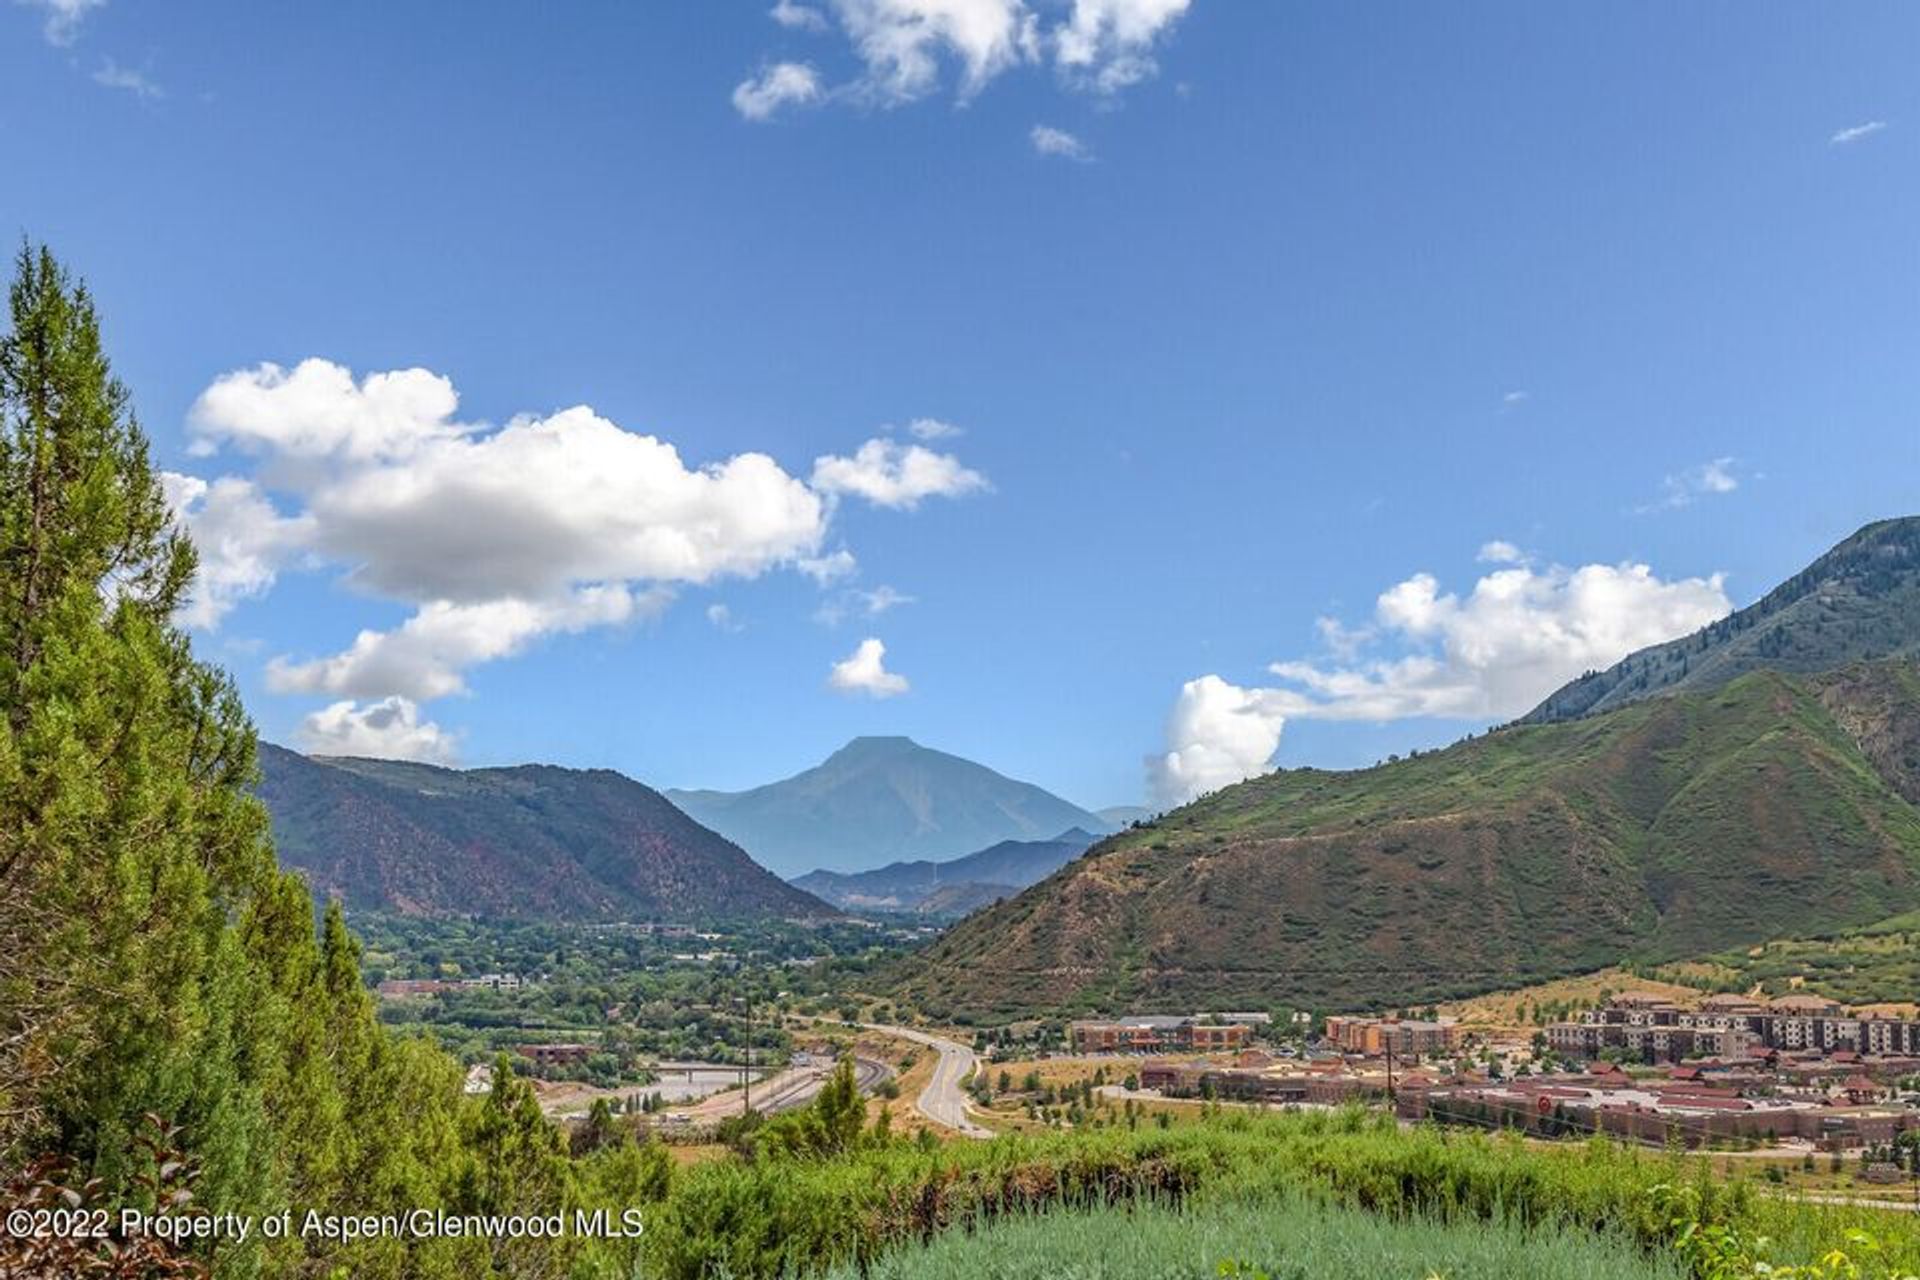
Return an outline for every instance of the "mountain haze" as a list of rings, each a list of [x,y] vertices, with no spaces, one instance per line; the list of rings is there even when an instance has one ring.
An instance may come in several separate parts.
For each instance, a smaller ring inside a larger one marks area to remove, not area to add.
[[[280,861],[303,871],[318,892],[339,894],[350,906],[422,915],[483,914],[526,918],[698,920],[748,916],[823,916],[833,908],[765,871],[733,843],[696,823],[652,789],[610,770],[578,770],[539,765],[461,771],[407,762],[350,758],[312,758],[262,743],[260,795],[270,811]]]
[[[793,884],[844,909],[902,911],[942,916],[963,914],[1041,880],[1086,850],[1099,837],[1076,827],[1049,841],[1004,841],[970,855],[946,861],[898,862],[866,872],[845,873],[817,870],[794,880]]]
[[[1854,661],[1920,654],[1920,517],[1905,517],[1870,523],[1756,602],[1686,637],[1635,652],[1605,671],[1584,675],[1556,691],[1522,719],[1531,723],[1549,723],[1612,710],[1638,700],[1666,693],[1714,689],[1751,670],[1766,669],[1800,673],[1829,671]]]
[[[670,791],[665,795],[701,823],[737,842],[762,864],[786,876],[823,868],[857,872],[900,860],[956,858],[1003,840],[1046,840],[1075,827],[1102,834],[1113,829],[1099,817],[1036,786],[1008,778],[977,763],[922,746],[905,737],[863,737],[852,740],[821,764],[787,779],[742,792]]]

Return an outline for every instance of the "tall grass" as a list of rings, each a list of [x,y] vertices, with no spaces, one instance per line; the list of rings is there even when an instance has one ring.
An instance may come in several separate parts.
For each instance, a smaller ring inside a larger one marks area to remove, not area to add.
[[[1385,1218],[1358,1210],[1332,1207],[1296,1195],[1182,1208],[1151,1204],[1128,1208],[1064,1209],[1048,1215],[1022,1214],[973,1232],[951,1232],[924,1246],[905,1246],[882,1256],[864,1274],[865,1280],[1025,1280],[1030,1277],[1160,1280],[1169,1276],[1226,1276],[1242,1280],[1420,1280],[1436,1275],[1464,1280],[1685,1280],[1685,1272],[1674,1257],[1652,1256],[1621,1237],[1524,1227],[1503,1220],[1488,1224]],[[850,1264],[832,1273],[828,1280],[862,1280],[862,1271]]]
[[[1672,1212],[1655,1188],[1684,1184],[1691,1218],[1772,1237],[1777,1260],[1806,1259],[1845,1242],[1847,1231],[1862,1226],[1885,1239],[1895,1258],[1920,1267],[1920,1241],[1911,1222],[1877,1210],[1795,1204],[1763,1197],[1749,1183],[1717,1181],[1704,1163],[1598,1140],[1581,1146],[1545,1148],[1508,1137],[1434,1129],[1403,1131],[1387,1116],[1351,1111],[1328,1114],[1235,1114],[1167,1130],[1107,1129],[949,1145],[929,1152],[902,1145],[821,1162],[778,1160],[698,1166],[678,1177],[670,1197],[650,1215],[645,1242],[650,1275],[686,1280],[723,1273],[742,1278],[801,1274],[851,1262],[868,1265],[896,1247],[1007,1217],[1135,1203],[1211,1205],[1292,1195],[1397,1220],[1421,1219],[1438,1223],[1500,1222],[1524,1230],[1609,1234],[1658,1253],[1676,1232]]]

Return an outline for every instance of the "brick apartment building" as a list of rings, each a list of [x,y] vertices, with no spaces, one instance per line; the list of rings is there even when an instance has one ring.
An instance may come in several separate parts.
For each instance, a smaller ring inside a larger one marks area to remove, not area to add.
[[[1920,1021],[1856,1013],[1825,997],[1793,993],[1769,1001],[1731,994],[1708,996],[1696,1009],[1687,1009],[1662,996],[1634,992],[1617,998],[1604,1007],[1583,1013],[1578,1020],[1551,1024],[1545,1031],[1549,1045],[1562,1054],[1593,1059],[1612,1048],[1645,1062],[1673,1062],[1692,1057],[1740,1058],[1765,1050],[1892,1056],[1920,1056]]]
[[[1458,1047],[1461,1036],[1453,1019],[1430,1020],[1334,1016],[1326,1019],[1325,1039],[1347,1052],[1382,1058],[1390,1052],[1395,1056],[1410,1058],[1449,1052]]]
[[[1920,1114],[1898,1106],[1833,1105],[1778,1097],[1742,1098],[1734,1090],[1674,1081],[1634,1081],[1616,1073],[1610,1076],[1556,1077],[1528,1080],[1402,1087],[1396,1105],[1401,1118],[1482,1125],[1560,1137],[1599,1133],[1653,1146],[1680,1145],[1692,1147],[1749,1139],[1771,1142],[1795,1138],[1832,1151],[1883,1145],[1920,1124]]]
[[[546,1068],[571,1066],[583,1063],[596,1051],[594,1046],[576,1043],[530,1043],[516,1046],[515,1053],[530,1060],[538,1067]]]
[[[1076,1053],[1133,1052],[1150,1053],[1166,1051],[1213,1052],[1237,1050],[1245,1045],[1251,1031],[1247,1021],[1203,1021],[1199,1016],[1145,1015],[1116,1020],[1082,1020],[1069,1025],[1069,1043]]]

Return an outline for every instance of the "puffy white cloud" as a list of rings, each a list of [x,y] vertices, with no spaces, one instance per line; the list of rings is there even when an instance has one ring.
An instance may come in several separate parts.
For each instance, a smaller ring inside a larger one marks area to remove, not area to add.
[[[622,429],[582,406],[542,419],[522,419],[491,435],[435,442],[403,463],[353,469],[315,488],[311,499],[325,551],[357,566],[354,579],[384,594],[410,599],[486,600],[507,596],[540,599],[575,583],[635,580],[703,583],[721,576],[749,577],[817,553],[827,520],[822,498],[764,454],[747,453],[694,470],[685,466],[673,444]]]
[[[45,39],[51,44],[62,47],[71,45],[79,33],[79,29],[89,13],[105,6],[107,0],[15,0],[16,4],[40,10],[44,15],[42,31]]]
[[[866,68],[860,91],[887,103],[907,102],[925,95],[938,87],[942,58],[956,59],[962,68],[960,94],[963,99],[973,96],[1001,71],[1038,55],[1037,21],[1021,0],[835,0],[835,12]]]
[[[670,599],[662,588],[639,595],[620,585],[583,588],[560,600],[542,601],[508,598],[475,603],[428,602],[395,630],[362,630],[347,650],[326,658],[297,663],[281,656],[268,663],[268,686],[277,692],[325,693],[359,698],[392,693],[420,701],[466,692],[463,669],[517,654],[538,637],[618,624],[661,610]]]
[[[1148,758],[1148,786],[1156,803],[1167,806],[1182,804],[1202,794],[1267,772],[1280,742],[1286,719],[1275,691],[1236,686],[1211,673],[1184,684],[1170,714],[1166,729],[1166,752]]]
[[[1277,687],[1242,688],[1211,675],[1184,684],[1169,720],[1166,754],[1149,758],[1149,783],[1158,801],[1171,804],[1265,771],[1288,719],[1389,721],[1413,716],[1477,720],[1512,718],[1585,670],[1607,667],[1633,651],[1690,633],[1731,611],[1721,575],[1662,581],[1644,563],[1537,569],[1521,564],[1488,572],[1465,597],[1442,591],[1434,576],[1420,572],[1379,594],[1371,625],[1352,629],[1324,617],[1317,625],[1338,663],[1275,662],[1268,669],[1284,683]],[[1393,657],[1356,662],[1362,647],[1392,641],[1401,651]]]
[[[1527,558],[1517,545],[1509,541],[1495,539],[1482,544],[1476,556],[1477,560],[1483,563],[1502,564],[1515,564],[1524,563]]]
[[[451,381],[420,367],[370,374],[357,383],[348,369],[323,359],[309,358],[290,371],[270,362],[221,376],[198,397],[190,413],[195,455],[209,456],[223,444],[284,460],[362,463],[401,460],[434,443],[456,438],[475,429],[452,421],[459,401]]]
[[[832,665],[828,679],[829,686],[846,693],[867,695],[877,699],[899,695],[909,691],[909,682],[905,677],[884,668],[885,645],[878,639],[870,637],[861,641],[851,656]]]
[[[411,760],[439,764],[452,764],[457,756],[455,737],[433,722],[420,720],[417,706],[404,697],[389,697],[364,705],[345,700],[333,703],[305,717],[297,735],[300,746],[311,754]]]
[[[862,444],[852,457],[828,455],[816,458],[811,482],[814,489],[831,494],[852,493],[882,507],[913,510],[923,498],[937,496],[956,497],[988,488],[986,477],[962,465],[953,455],[935,452],[920,445],[907,445],[885,438],[873,438]]]
[[[778,0],[769,11],[769,15],[776,23],[791,30],[812,31],[824,31],[828,25],[824,16],[817,8],[790,0]]]
[[[1845,145],[1857,142],[1884,130],[1889,127],[1887,121],[1873,120],[1861,124],[1840,129],[1831,135],[1829,141],[1831,145]]]
[[[269,364],[223,376],[197,400],[191,423],[202,453],[228,447],[257,459],[260,484],[249,478],[168,478],[175,507],[202,547],[204,568],[189,621],[210,626],[236,600],[264,591],[296,557],[302,567],[336,566],[362,592],[413,606],[412,615],[392,629],[364,629],[347,649],[330,656],[274,659],[267,673],[274,689],[364,700],[398,696],[420,701],[463,692],[468,667],[516,655],[545,635],[618,625],[664,608],[676,587],[792,569],[827,585],[855,571],[851,552],[823,547],[839,493],[861,493],[884,506],[911,507],[923,496],[981,488],[985,482],[948,455],[894,444],[822,460],[824,483],[817,489],[758,452],[691,467],[666,440],[622,429],[583,406],[494,428],[457,419],[458,399],[449,380],[420,368],[360,377],[321,359],[288,370]]]
[[[1111,94],[1154,75],[1158,67],[1151,53],[1156,42],[1190,8],[1190,0],[1075,0],[1069,20],[1056,31],[1054,41],[1056,62],[1063,70],[1099,92]]]
[[[315,526],[311,516],[282,517],[252,481],[230,475],[210,483],[192,476],[163,471],[160,483],[177,520],[188,529],[198,553],[199,569],[179,618],[184,625],[210,630],[241,600],[261,594],[272,586],[279,570],[311,542]]]
[[[1523,713],[1553,689],[1587,670],[1606,667],[1637,649],[1688,634],[1732,610],[1720,575],[1663,581],[1644,564],[1590,564],[1577,569],[1508,567],[1484,575],[1465,598],[1441,591],[1433,575],[1419,573],[1380,594],[1374,611],[1377,634],[1400,641],[1405,653],[1357,665],[1326,666],[1297,661],[1273,663],[1268,669],[1294,687],[1272,690],[1276,706],[1291,717],[1383,721],[1418,715],[1473,720],[1506,718]]]
[[[1032,127],[1029,138],[1033,148],[1038,154],[1076,160],[1084,160],[1090,158],[1086,148],[1079,138],[1068,132],[1049,126],[1037,124]]]
[[[757,76],[748,78],[736,86],[732,95],[733,105],[742,117],[750,121],[763,122],[770,119],[784,108],[815,104],[823,98],[823,91],[817,72],[809,65],[802,63],[780,62],[766,68]]]
[[[971,99],[996,77],[1014,67],[1053,64],[1068,85],[1110,95],[1155,73],[1154,48],[1190,6],[1190,0],[1076,0],[1060,19],[1047,22],[1027,0],[832,0],[832,12],[863,68],[852,84],[829,91],[812,82],[810,96],[895,105],[922,98],[940,88],[946,66],[958,66],[960,100]],[[782,0],[770,12],[775,21],[791,29],[820,30],[825,24],[817,8]],[[735,89],[735,106],[754,119],[741,96],[767,86],[768,72]],[[1061,7],[1049,2],[1038,7],[1051,15]]]
[[[705,615],[711,626],[724,632],[735,633],[744,630],[744,625],[736,621],[729,606],[724,603],[713,603],[706,608]]]

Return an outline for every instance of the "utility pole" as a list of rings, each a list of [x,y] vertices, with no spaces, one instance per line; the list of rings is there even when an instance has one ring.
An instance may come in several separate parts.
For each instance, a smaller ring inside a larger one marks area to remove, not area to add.
[[[1387,1094],[1390,1111],[1397,1113],[1397,1096],[1394,1078],[1394,1051],[1392,1034],[1389,1030],[1383,1037],[1386,1058],[1387,1074]]]
[[[751,1085],[753,1016],[752,993],[750,983],[743,998],[746,1008],[746,1026],[745,1067],[743,1073],[743,1116],[751,1112]]]

